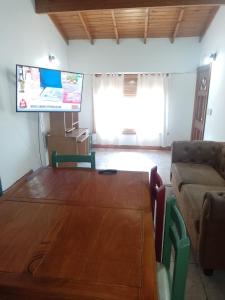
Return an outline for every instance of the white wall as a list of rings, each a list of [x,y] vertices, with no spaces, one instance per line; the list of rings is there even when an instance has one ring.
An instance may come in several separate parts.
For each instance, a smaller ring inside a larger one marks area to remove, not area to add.
[[[82,100],[81,111],[79,114],[79,123],[80,127],[87,128],[91,131],[90,132],[92,131],[93,123],[92,115],[93,113],[92,93],[92,75],[85,75],[84,78],[83,87]],[[74,72],[76,70],[75,66],[74,68]]]
[[[118,46],[114,40],[96,40],[94,45],[91,45],[89,41],[76,40],[70,41],[69,48],[69,64],[70,68],[86,73],[123,72],[190,72],[195,71],[199,63],[200,45],[197,38],[177,38],[174,44],[170,43],[169,39],[150,39],[146,45],[139,39],[121,39],[120,43]]]
[[[33,1],[29,0],[0,0],[0,38],[1,42],[0,51],[0,139],[1,143],[0,148],[0,174],[2,181],[4,190],[30,169],[37,169],[40,165],[38,138],[38,113],[16,113],[16,75],[15,77],[16,64],[21,64],[45,66],[49,53],[53,54],[58,58],[61,63],[60,67],[67,69],[67,47],[48,17],[43,15],[36,15],[34,11]],[[44,127],[43,131],[47,131],[46,124],[48,125],[48,114],[40,116]],[[41,146],[42,158],[45,161],[45,151],[42,144]],[[41,144],[43,139],[41,136]]]
[[[210,140],[225,141],[225,115],[224,117],[225,109],[225,44],[225,37],[224,33],[225,23],[225,7],[221,7],[209,29],[202,42],[201,57],[201,64],[204,64],[204,58],[212,53],[217,52],[218,56],[215,62],[213,62],[212,69],[211,80],[208,103],[208,110],[212,109],[212,114],[206,116],[206,122],[204,140]]]
[[[187,74],[183,74],[171,75],[168,80],[169,99],[168,112],[167,137],[166,144],[169,145],[175,140],[190,140],[191,135],[192,123],[193,110],[195,94],[196,73],[191,73]]]
[[[163,72],[161,73],[187,72],[188,74],[181,74],[173,75],[169,81],[169,92],[171,96],[169,100],[169,109],[168,132],[167,141],[169,146],[172,140],[185,139],[190,139],[191,129],[195,84],[196,79],[195,74],[196,69],[199,64],[200,50],[200,44],[196,38],[178,38],[173,45],[168,39],[150,39],[146,45],[139,39],[122,39],[118,46],[114,40],[97,40],[93,46],[87,41],[71,41],[69,47],[69,66],[72,71],[79,71],[85,73],[84,91],[83,95],[82,110],[79,116],[80,122],[80,126],[92,129],[92,74],[96,73],[113,72]],[[133,137],[129,136],[123,141],[127,144],[134,144],[136,140]]]

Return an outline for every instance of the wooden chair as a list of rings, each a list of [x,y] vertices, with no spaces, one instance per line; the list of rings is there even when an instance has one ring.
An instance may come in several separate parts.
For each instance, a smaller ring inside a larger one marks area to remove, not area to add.
[[[163,256],[162,263],[157,263],[157,275],[158,289],[159,299],[183,300],[184,298],[186,280],[187,274],[189,254],[190,244],[189,238],[188,238],[185,225],[182,217],[176,205],[176,201],[173,195],[167,199],[166,206],[165,228],[164,235]],[[170,274],[171,252],[173,246],[175,253],[175,259],[173,272],[172,278]]]
[[[79,163],[80,162],[87,162],[91,164],[91,168],[94,169],[95,169],[95,152],[91,152],[90,154],[86,155],[79,155],[57,154],[57,152],[56,151],[52,151],[52,166],[54,167],[58,167],[58,163],[73,162]]]
[[[151,199],[152,211],[155,228],[155,242],[156,260],[159,262],[163,261],[162,260],[162,244],[163,240],[164,222],[165,199],[165,186],[164,186],[161,178],[157,171],[157,166],[155,166],[155,167],[151,169],[150,180],[150,189]]]

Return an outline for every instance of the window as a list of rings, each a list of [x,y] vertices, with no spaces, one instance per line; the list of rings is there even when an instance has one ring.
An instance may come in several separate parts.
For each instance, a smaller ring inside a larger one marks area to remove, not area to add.
[[[126,97],[135,97],[137,94],[137,78],[138,80],[137,74],[126,74],[124,75],[123,90],[123,95]]]
[[[131,137],[137,145],[161,145],[164,139],[165,111],[165,99],[164,82],[165,76],[158,74],[127,74],[123,75],[117,74],[104,74],[101,76],[95,76],[93,86],[94,115],[95,119],[97,143],[104,144],[115,144],[120,143],[127,138],[126,134],[135,135]]]

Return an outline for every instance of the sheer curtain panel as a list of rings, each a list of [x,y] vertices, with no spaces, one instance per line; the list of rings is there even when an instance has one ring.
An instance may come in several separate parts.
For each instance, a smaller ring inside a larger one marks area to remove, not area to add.
[[[164,146],[165,146],[167,122],[167,98],[168,93],[167,82],[167,76],[162,74],[139,74],[138,78],[137,95],[137,108],[136,112],[137,116],[136,121],[136,128],[137,145]]]
[[[96,139],[102,144],[117,144],[118,142],[119,136],[122,130],[122,126],[121,122],[122,112],[120,108],[123,95],[123,75],[117,74],[105,74],[101,75],[94,75],[93,91],[94,117],[95,121]]]

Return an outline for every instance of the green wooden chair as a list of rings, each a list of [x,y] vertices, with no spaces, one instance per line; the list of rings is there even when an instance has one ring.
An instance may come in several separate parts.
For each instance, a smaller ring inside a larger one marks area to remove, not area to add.
[[[54,167],[58,167],[58,163],[71,162],[77,162],[75,163],[83,162],[87,162],[91,164],[91,168],[94,169],[95,169],[95,152],[91,152],[90,154],[86,155],[79,155],[57,154],[57,152],[56,151],[52,151],[52,166]]]
[[[186,279],[187,275],[190,244],[189,238],[187,235],[186,228],[182,217],[176,205],[176,200],[174,196],[167,199],[166,207],[165,226],[164,234],[163,251],[162,263],[157,263],[157,275],[158,289],[159,299],[162,300],[168,299],[175,300],[183,300],[184,298]],[[171,255],[172,247],[174,248],[175,256],[174,266],[171,275]]]

